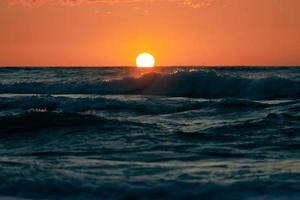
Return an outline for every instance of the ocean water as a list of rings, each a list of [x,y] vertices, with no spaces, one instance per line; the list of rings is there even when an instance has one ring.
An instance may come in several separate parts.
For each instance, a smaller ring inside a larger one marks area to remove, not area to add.
[[[237,68],[167,68],[141,69],[125,68],[0,68],[0,198],[15,199],[180,199],[235,199],[255,200],[272,199],[300,199],[300,68],[254,68],[249,67]]]

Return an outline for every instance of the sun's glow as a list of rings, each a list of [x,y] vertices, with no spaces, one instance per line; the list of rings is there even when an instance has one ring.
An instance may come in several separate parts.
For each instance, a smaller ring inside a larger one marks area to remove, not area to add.
[[[140,68],[151,68],[155,66],[155,59],[151,54],[147,53],[142,53],[138,55],[136,59],[136,66]]]

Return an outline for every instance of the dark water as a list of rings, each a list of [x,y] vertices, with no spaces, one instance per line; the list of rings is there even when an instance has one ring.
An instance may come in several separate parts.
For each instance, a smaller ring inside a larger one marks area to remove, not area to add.
[[[212,69],[190,68],[159,68],[147,70],[126,68],[0,68],[0,197],[39,199],[243,199],[251,200],[262,199],[300,199],[300,68],[226,68]]]

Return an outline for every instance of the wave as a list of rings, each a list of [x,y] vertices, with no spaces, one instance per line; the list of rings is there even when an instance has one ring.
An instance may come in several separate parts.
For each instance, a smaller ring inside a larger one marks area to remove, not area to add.
[[[43,177],[39,177],[35,182],[27,180],[19,179],[12,183],[8,181],[9,179],[5,178],[0,188],[1,193],[8,196],[16,196],[22,198],[30,198],[65,199],[142,199],[184,199],[188,197],[188,199],[247,199],[251,200],[258,199],[272,199],[270,200],[287,199],[293,200],[299,199],[299,191],[297,183],[269,181],[249,181],[223,184],[213,183],[186,183],[161,181],[160,183],[150,182],[148,184],[140,182],[129,183],[117,182],[107,182],[99,181],[95,184],[87,184],[72,178],[66,177],[61,179],[55,178],[47,179],[43,182]]]
[[[191,99],[185,98],[181,99],[173,98],[158,98],[152,97],[146,98],[136,97],[136,99],[120,98],[110,98],[95,96],[76,98],[46,95],[48,96],[40,95],[42,96],[26,96],[4,97],[0,97],[0,110],[14,110],[18,109],[21,111],[33,110],[42,111],[58,111],[79,113],[93,111],[131,112],[142,114],[169,114],[194,110],[205,108],[230,109],[234,112],[234,109],[263,109],[272,106],[272,104],[242,99],[236,99],[230,98],[218,100],[203,100],[199,101],[195,99]],[[295,103],[297,104],[297,101],[291,101],[290,104]]]
[[[112,128],[117,129],[130,126],[141,126],[144,124],[127,121],[125,120],[121,121],[113,119],[107,119],[103,117],[96,116],[88,114],[70,113],[54,112],[50,112],[42,110],[37,111],[31,111],[23,113],[16,115],[0,117],[0,128],[1,134],[14,133],[23,133],[42,130],[46,130],[52,128],[75,128],[73,127],[82,128],[86,128],[95,127],[100,128],[104,130],[109,130]],[[118,124],[118,126],[114,125]]]
[[[7,84],[3,83],[0,84],[0,93],[17,93],[26,94],[30,93],[41,94],[133,94],[175,96],[205,98],[241,98],[267,100],[268,99],[296,99],[300,97],[300,81],[284,78],[272,76],[259,79],[244,78],[239,76],[221,75],[214,71],[178,71],[180,72],[166,74],[156,73],[147,73],[137,78],[131,77],[124,78],[119,80],[86,82],[32,82]]]

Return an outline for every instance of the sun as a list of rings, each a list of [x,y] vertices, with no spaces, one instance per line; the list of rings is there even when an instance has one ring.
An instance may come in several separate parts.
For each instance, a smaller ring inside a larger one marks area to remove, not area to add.
[[[155,59],[151,54],[147,53],[142,53],[138,55],[136,59],[136,66],[140,68],[151,68],[155,66]]]

